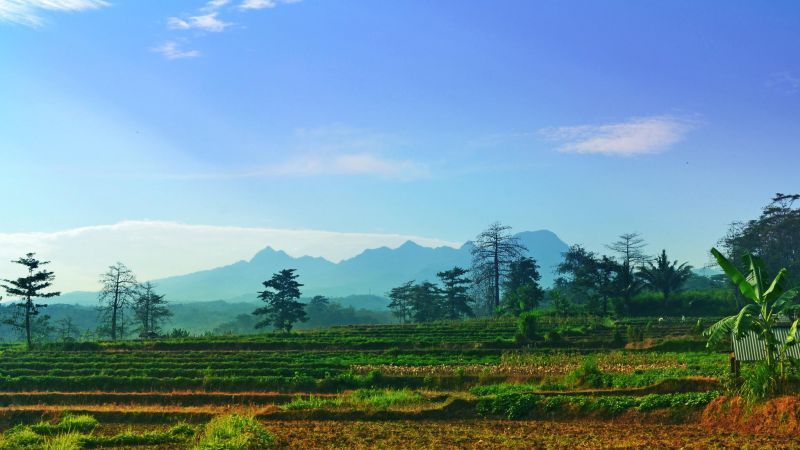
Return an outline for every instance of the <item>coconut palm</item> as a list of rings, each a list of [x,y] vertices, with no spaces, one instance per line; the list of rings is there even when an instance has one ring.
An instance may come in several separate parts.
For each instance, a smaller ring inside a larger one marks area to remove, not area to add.
[[[763,259],[753,255],[744,255],[743,262],[748,269],[747,276],[743,275],[737,268],[716,249],[712,248],[711,252],[720,266],[746,299],[752,301],[744,306],[738,314],[724,318],[707,329],[703,334],[709,338],[708,345],[712,346],[724,337],[732,334],[734,338],[740,339],[752,332],[763,342],[767,367],[773,375],[776,371],[776,353],[780,359],[781,377],[785,376],[784,365],[786,361],[786,349],[797,342],[797,330],[799,319],[792,324],[787,341],[779,344],[773,330],[779,322],[793,316],[800,308],[796,301],[799,289],[785,289],[786,268],[781,269],[769,285]]]
[[[664,307],[666,307],[671,294],[681,289],[685,283],[692,275],[692,267],[686,263],[678,264],[678,260],[671,262],[667,259],[666,251],[662,249],[662,253],[655,259],[655,264],[650,260],[646,266],[642,267],[637,274],[645,283],[648,287],[663,294]]]

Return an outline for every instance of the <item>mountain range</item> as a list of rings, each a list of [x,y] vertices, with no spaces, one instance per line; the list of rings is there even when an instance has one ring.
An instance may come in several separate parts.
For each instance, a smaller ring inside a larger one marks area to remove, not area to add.
[[[420,246],[410,240],[395,249],[384,247],[366,250],[354,257],[335,263],[320,257],[293,257],[282,251],[268,247],[260,251],[249,261],[242,261],[216,268],[153,281],[159,292],[165,294],[172,303],[186,303],[200,301],[224,300],[252,302],[256,301],[257,292],[263,289],[262,282],[270,278],[273,273],[285,268],[297,269],[304,296],[323,295],[331,297],[343,297],[361,293],[366,298],[378,299],[392,288],[410,280],[423,281],[437,281],[436,273],[457,266],[468,268],[471,264],[472,242],[467,242],[459,248],[445,247],[432,248]],[[554,269],[560,262],[568,246],[551,231],[541,230],[519,233],[514,236],[528,248],[528,254],[539,262],[543,285],[550,286],[554,279]],[[87,303],[96,304],[96,293],[84,292],[62,294],[58,303]],[[371,305],[358,305],[365,308]]]

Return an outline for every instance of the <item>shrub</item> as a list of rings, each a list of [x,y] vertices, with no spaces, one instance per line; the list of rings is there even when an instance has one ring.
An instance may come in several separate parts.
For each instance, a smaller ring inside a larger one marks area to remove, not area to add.
[[[563,337],[556,331],[549,331],[544,334],[544,339],[547,344],[554,345],[560,345],[564,343]]]
[[[204,432],[195,448],[197,450],[256,450],[272,448],[275,446],[275,439],[254,417],[232,414],[215,418],[206,425]]]
[[[581,366],[568,374],[565,379],[569,384],[576,387],[593,388],[600,388],[605,387],[611,384],[610,377],[604,374],[599,368],[596,359],[591,357],[587,357],[582,360]]]
[[[742,372],[742,384],[740,390],[740,395],[748,401],[752,403],[769,397],[776,393],[778,381],[776,376],[764,362],[754,363],[748,370]]]
[[[538,318],[536,314],[532,312],[524,312],[519,316],[518,323],[518,333],[525,339],[529,341],[535,340],[538,330]]]

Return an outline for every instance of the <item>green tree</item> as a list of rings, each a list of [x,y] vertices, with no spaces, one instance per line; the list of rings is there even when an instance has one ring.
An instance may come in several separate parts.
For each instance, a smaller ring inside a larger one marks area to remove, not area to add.
[[[140,286],[138,294],[135,299],[133,305],[133,311],[139,325],[139,329],[140,337],[147,338],[157,337],[160,333],[162,324],[173,314],[167,306],[167,302],[164,295],[158,295],[155,291],[155,286],[150,282],[146,282]]]
[[[468,293],[469,288],[471,281],[466,275],[469,271],[457,266],[449,270],[436,273],[444,287],[441,289],[443,314],[445,318],[453,320],[465,317],[473,317],[474,313],[470,305],[472,300]]]
[[[607,256],[598,256],[579,245],[573,245],[568,251],[564,253],[562,262],[557,266],[556,271],[559,276],[555,283],[563,298],[571,303],[584,305],[588,312],[605,316],[608,312],[608,306],[611,299],[620,295],[619,275],[622,270],[622,266]]]
[[[287,333],[291,332],[294,323],[298,321],[304,322],[308,320],[304,306],[299,300],[301,294],[299,289],[302,285],[295,280],[299,277],[294,273],[296,269],[285,269],[273,275],[270,280],[263,282],[265,289],[259,293],[259,298],[268,305],[257,309],[252,314],[259,316],[265,316],[263,320],[255,325],[256,329],[272,325],[276,329],[281,330]]]
[[[765,363],[770,373],[774,375],[779,364],[781,379],[785,377],[786,348],[797,342],[797,329],[800,319],[793,321],[786,343],[779,343],[773,330],[780,320],[795,316],[800,307],[797,303],[798,289],[785,289],[787,270],[783,267],[770,283],[764,262],[761,258],[748,254],[743,257],[744,266],[748,268],[747,275],[743,275],[736,266],[714,247],[711,252],[722,269],[749,302],[735,315],[724,318],[711,326],[703,334],[708,337],[708,345],[713,346],[723,338],[732,334],[735,339],[741,339],[752,332],[763,344],[766,358]]]
[[[24,256],[11,262],[24,266],[27,270],[27,275],[13,280],[5,279],[2,285],[7,295],[21,299],[15,305],[21,313],[20,320],[13,319],[6,322],[7,324],[24,331],[28,350],[33,349],[33,343],[31,325],[34,317],[39,314],[39,309],[48,306],[42,303],[37,303],[37,299],[50,298],[61,294],[57,292],[44,292],[51,287],[55,278],[54,273],[43,268],[50,261],[42,261],[36,258],[34,253],[29,253]]]
[[[655,291],[660,292],[663,296],[664,307],[666,308],[671,294],[680,290],[683,286],[692,276],[692,266],[687,263],[678,264],[678,260],[670,262],[664,249],[655,261],[655,265],[651,260],[636,273],[641,278],[649,288]]]
[[[528,257],[522,257],[510,263],[508,274],[505,279],[503,285],[503,305],[506,312],[511,315],[517,316],[524,311],[529,311],[538,305],[544,297],[544,292],[539,285],[541,276],[538,271],[539,267],[535,259]]]
[[[787,281],[791,285],[800,285],[800,207],[794,206],[800,199],[800,194],[786,194],[778,193],[772,198],[770,203],[762,209],[761,215],[757,219],[732,224],[727,234],[720,242],[722,248],[729,259],[746,254],[757,255],[761,257],[767,270],[771,273],[777,273],[780,268],[786,268],[789,275]],[[747,270],[747,267],[737,266],[741,270]],[[739,261],[733,261],[736,265]]]
[[[401,323],[407,323],[410,319],[412,315],[412,299],[414,291],[414,281],[412,280],[392,289],[388,294],[390,301],[388,307],[392,312],[393,315],[399,319]]]
[[[428,282],[424,282],[412,286],[411,297],[411,304],[412,316],[415,322],[428,322],[444,318],[444,310],[442,306],[442,295],[441,291],[435,284]]]
[[[495,222],[477,236],[475,240],[471,251],[473,259],[472,268],[473,279],[477,283],[488,283],[491,287],[491,297],[489,301],[491,308],[495,313],[499,312],[500,301],[501,279],[508,273],[509,265],[523,255],[528,250],[519,240],[510,233],[511,227]]]
[[[100,276],[101,289],[99,294],[100,310],[102,315],[107,322],[107,330],[112,340],[125,336],[124,325],[124,312],[136,298],[138,283],[133,272],[120,262],[108,267],[107,271]]]
[[[316,295],[308,303],[305,308],[308,316],[314,318],[318,318],[324,315],[329,309],[331,305],[330,301],[327,297],[320,295]]]

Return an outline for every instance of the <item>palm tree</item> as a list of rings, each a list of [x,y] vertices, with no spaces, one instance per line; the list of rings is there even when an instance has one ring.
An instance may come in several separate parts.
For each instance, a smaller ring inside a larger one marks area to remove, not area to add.
[[[667,307],[670,294],[679,290],[692,275],[692,267],[687,263],[683,263],[679,265],[677,260],[672,262],[668,260],[665,249],[655,260],[655,264],[650,260],[645,267],[641,268],[637,275],[644,280],[648,287],[663,294],[664,307]]]
[[[743,296],[752,302],[745,305],[738,314],[724,318],[707,329],[703,334],[709,338],[707,346],[712,346],[721,339],[732,334],[735,339],[740,339],[752,332],[763,342],[766,358],[766,365],[771,374],[775,373],[776,366],[775,355],[780,356],[781,378],[785,378],[784,364],[786,359],[786,349],[797,342],[796,336],[799,319],[793,322],[786,342],[779,346],[773,330],[780,320],[784,320],[792,316],[800,307],[795,301],[799,292],[797,288],[786,290],[784,285],[787,274],[786,268],[781,269],[769,285],[767,283],[768,277],[766,273],[763,260],[757,256],[745,255],[743,259],[748,271],[746,277],[716,249],[712,248],[711,252],[723,270],[737,287]]]

